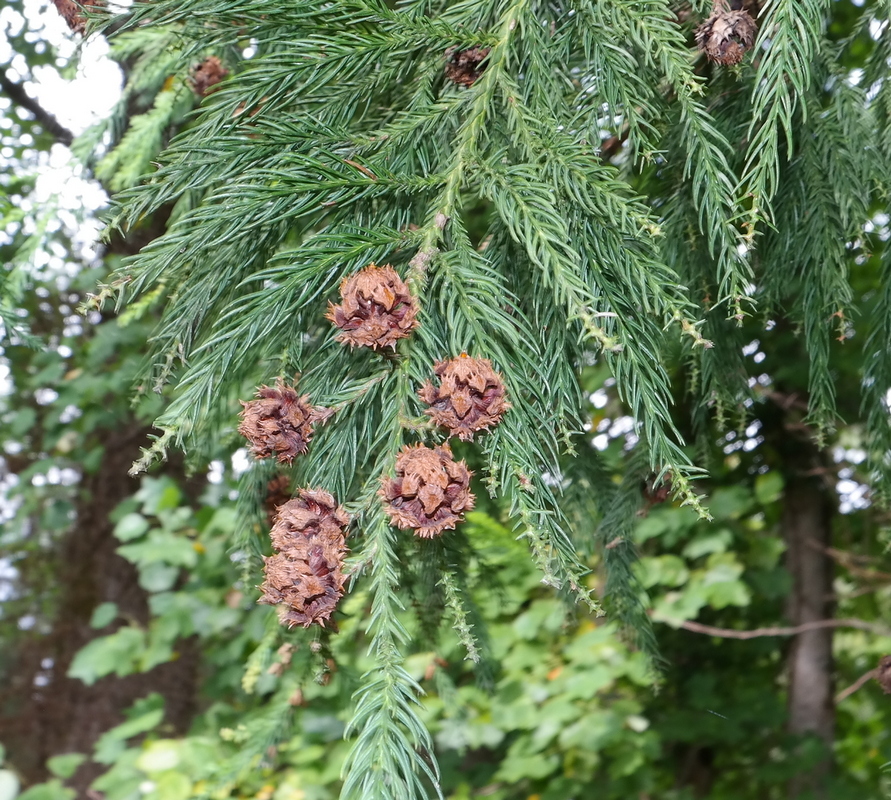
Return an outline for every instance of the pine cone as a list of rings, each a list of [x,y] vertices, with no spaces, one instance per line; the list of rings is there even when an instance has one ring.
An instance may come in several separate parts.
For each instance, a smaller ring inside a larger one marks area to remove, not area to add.
[[[463,461],[455,462],[448,444],[432,448],[420,444],[404,447],[396,459],[395,478],[383,477],[380,495],[387,502],[386,511],[394,525],[402,529],[414,528],[416,535],[422,538],[431,538],[442,533],[446,529],[452,529],[463,520],[463,513],[474,508],[474,497],[469,488],[470,472]]]
[[[296,389],[278,381],[275,387],[263,386],[258,389],[258,400],[243,402],[242,421],[237,430],[250,441],[255,458],[264,458],[275,456],[280,463],[291,463],[295,457],[306,452],[308,444],[314,434],[314,423],[326,421],[333,413],[332,409],[310,406],[308,395],[298,396]]]
[[[438,362],[434,366],[434,372],[440,379],[440,386],[435,388],[430,381],[425,382],[418,394],[421,399],[431,407],[425,411],[437,425],[447,428],[451,433],[466,441],[472,439],[475,431],[486,429],[497,424],[510,405],[505,398],[505,388],[502,377],[493,369],[490,360],[472,358],[463,353],[460,357]]]
[[[270,535],[273,546],[279,552],[265,559],[264,570],[266,577],[260,588],[263,594],[258,602],[273,605],[282,605],[279,615],[282,622],[290,627],[297,625],[308,627],[313,624],[325,625],[342,597],[345,578],[342,571],[346,551],[344,532],[350,518],[329,493],[323,490],[299,490],[297,497],[280,506]]]
[[[881,658],[879,664],[876,669],[876,678],[883,690],[885,694],[891,694],[891,656],[886,655]]]
[[[482,61],[489,56],[490,48],[473,47],[468,49],[460,50],[456,47],[449,47],[445,54],[446,59],[445,72],[446,77],[454,83],[468,87],[472,86],[482,74],[486,66]]]
[[[391,266],[378,267],[373,264],[342,281],[340,288],[342,305],[330,304],[326,315],[342,332],[336,336],[338,341],[355,346],[366,346],[375,349],[389,346],[394,348],[397,340],[408,337],[417,325],[417,303],[406,285]]]
[[[705,52],[709,60],[724,65],[731,65],[739,63],[747,50],[751,48],[754,43],[757,27],[755,22],[746,11],[719,10],[716,6],[711,15],[695,32],[695,40],[699,49]]]
[[[197,96],[202,98],[208,95],[212,88],[223,80],[229,73],[217,56],[209,56],[202,62],[192,68],[190,78],[191,87]]]

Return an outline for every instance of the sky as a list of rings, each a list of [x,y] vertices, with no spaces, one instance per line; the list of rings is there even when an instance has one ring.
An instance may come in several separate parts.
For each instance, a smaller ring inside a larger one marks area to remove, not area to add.
[[[34,81],[26,83],[29,92],[64,125],[78,134],[107,115],[120,95],[121,85],[121,71],[108,57],[108,44],[100,37],[91,37],[84,41],[71,32],[54,7],[45,0],[24,0],[25,19],[15,10],[7,6],[0,9],[0,63],[8,63],[12,53],[5,34],[19,31],[26,23],[30,31],[25,38],[38,43],[44,41],[57,48],[59,55],[58,67],[66,66],[80,49],[81,59],[74,80],[65,80],[54,67],[48,65],[34,69]],[[10,78],[19,81],[28,72],[23,59],[12,59]]]
[[[9,64],[5,71],[9,79],[24,85],[26,91],[73,133],[79,134],[108,115],[121,94],[122,75],[117,65],[108,58],[108,43],[99,36],[84,40],[72,33],[53,5],[45,0],[24,0],[24,16],[9,6],[0,7],[0,64]],[[83,248],[82,257],[88,261],[94,257],[101,227],[96,221],[78,222],[74,212],[86,209],[95,212],[107,203],[107,197],[97,183],[86,178],[83,170],[67,147],[56,143],[48,154],[35,152],[37,167],[36,190],[29,203],[21,201],[26,210],[33,211],[35,206],[56,207],[60,224],[76,225],[79,235],[74,238]],[[20,54],[15,56],[7,38],[23,32],[38,50],[48,45],[57,49],[58,55],[55,65],[37,66],[31,71]],[[0,171],[16,169],[18,165],[10,161],[14,151],[8,147],[0,147]],[[66,78],[59,72],[74,64],[78,64],[73,75]],[[0,109],[9,102],[0,95]],[[53,254],[43,253],[40,257],[48,261]],[[27,146],[30,142],[24,137],[19,141]]]

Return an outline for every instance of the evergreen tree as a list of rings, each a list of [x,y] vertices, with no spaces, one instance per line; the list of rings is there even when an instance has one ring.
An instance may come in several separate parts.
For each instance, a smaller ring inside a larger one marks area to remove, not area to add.
[[[779,443],[793,421],[804,437],[780,459],[804,476],[833,442],[839,418],[863,425],[875,495],[888,495],[891,322],[886,215],[889,30],[883,7],[797,2],[674,8],[669,2],[315,2],[290,6],[259,0],[156,0],[109,21],[119,58],[137,60],[117,119],[82,139],[83,151],[120,123],[140,92],[155,98],[95,170],[119,194],[111,228],[127,234],[149,219],[166,219],[166,232],[125,262],[92,303],[97,309],[112,298],[133,317],[159,315],[139,383],[144,391],[170,392],[171,401],[155,422],[161,433],[138,469],[180,446],[196,465],[248,437],[256,460],[242,482],[236,550],[244,556],[245,585],[263,584],[263,600],[280,606],[283,623],[325,628],[314,641],[328,648],[343,593],[367,599],[367,608],[349,606],[369,638],[372,661],[355,699],[342,796],[402,799],[438,792],[439,772],[417,704],[418,685],[403,663],[411,638],[428,635],[444,612],[484,679],[490,656],[467,576],[475,545],[461,525],[474,500],[502,510],[549,585],[622,622],[643,650],[657,654],[636,578],[631,534],[639,507],[661,491],[706,517],[709,505],[696,494],[716,430],[782,408],[774,436]],[[588,375],[605,367],[635,423],[619,486],[611,462],[590,445]],[[754,338],[785,359],[764,385],[743,356],[742,346]],[[287,483],[295,498],[280,504],[270,542],[265,506],[271,482]],[[262,752],[275,737],[275,724],[249,733],[244,755]],[[591,593],[587,564],[598,549],[606,578],[602,596]],[[158,157],[165,133],[187,115],[198,93],[202,106]],[[285,719],[290,697],[282,693],[266,722]],[[270,636],[255,663],[265,663],[278,641]]]

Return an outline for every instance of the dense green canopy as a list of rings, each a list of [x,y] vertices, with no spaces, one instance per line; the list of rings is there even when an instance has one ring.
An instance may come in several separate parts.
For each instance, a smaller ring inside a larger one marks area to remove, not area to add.
[[[0,740],[8,749],[0,781],[30,783],[29,800],[98,792],[109,800],[208,797],[306,798],[667,798],[877,797],[891,748],[877,662],[889,650],[889,570],[884,566],[891,449],[891,282],[887,199],[891,188],[891,33],[885,4],[788,0],[686,6],[659,0],[380,2],[376,0],[154,0],[119,9],[56,2],[77,35],[107,36],[127,82],[111,116],[75,138],[32,97],[28,75],[57,56],[11,4],[2,67],[2,322],[5,552]],[[112,197],[102,257],[84,247],[77,219],[37,204],[33,178],[52,143],[68,146]]]

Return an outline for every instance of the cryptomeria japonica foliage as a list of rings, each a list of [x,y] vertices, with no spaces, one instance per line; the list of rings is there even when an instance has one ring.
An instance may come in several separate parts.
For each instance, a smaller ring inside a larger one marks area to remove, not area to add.
[[[113,226],[126,231],[155,214],[170,217],[166,232],[124,263],[108,290],[122,306],[160,312],[142,384],[173,396],[157,425],[163,432],[140,466],[178,445],[198,461],[222,437],[247,437],[256,460],[244,480],[240,550],[252,554],[250,579],[259,584],[266,552],[263,602],[277,604],[287,625],[335,625],[339,598],[356,587],[368,592],[367,627],[376,664],[356,697],[343,797],[412,799],[438,789],[430,739],[414,710],[418,687],[402,665],[407,638],[399,564],[421,536],[437,561],[433,582],[472,658],[480,653],[460,569],[438,542],[454,534],[480,491],[500,502],[548,582],[597,610],[580,551],[599,540],[606,577],[605,609],[650,641],[632,572],[631,527],[644,482],[707,514],[693,483],[702,473],[681,435],[744,418],[759,396],[742,357],[743,330],[795,329],[808,351],[807,421],[820,443],[831,436],[836,418],[835,350],[860,364],[859,391],[843,390],[861,399],[876,489],[886,491],[890,434],[886,394],[891,384],[891,284],[877,203],[889,190],[891,92],[887,80],[891,33],[871,7],[859,10],[852,35],[840,42],[827,27],[831,3],[808,0],[675,7],[665,0],[506,0],[447,2],[159,0],[135,4],[115,26],[120,48],[149,53],[183,78],[159,92],[154,109],[121,142],[132,150],[175,113],[183,91],[204,96],[200,108],[141,183],[122,176]],[[623,484],[618,487],[583,429],[588,405],[578,374],[593,363],[606,364],[636,425]],[[296,493],[267,520],[266,487],[281,489],[283,476]],[[114,151],[99,166],[113,186],[124,160]],[[689,392],[690,418],[672,416],[673,395]],[[598,509],[598,529],[577,520],[581,501]]]

